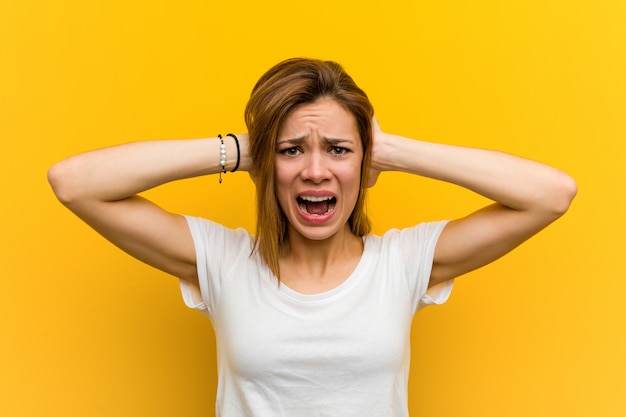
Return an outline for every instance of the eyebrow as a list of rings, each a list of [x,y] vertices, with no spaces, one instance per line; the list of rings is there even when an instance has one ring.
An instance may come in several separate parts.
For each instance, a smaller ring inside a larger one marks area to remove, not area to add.
[[[279,146],[286,143],[295,146],[302,144],[309,136],[302,136],[302,137],[287,139],[281,141],[276,144]],[[349,139],[335,138],[330,138],[324,137],[322,141],[330,145],[336,145],[347,142],[352,143],[353,141]]]

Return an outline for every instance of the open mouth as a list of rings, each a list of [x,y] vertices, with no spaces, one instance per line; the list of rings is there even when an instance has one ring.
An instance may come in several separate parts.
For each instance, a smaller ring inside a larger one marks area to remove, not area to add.
[[[300,210],[305,213],[314,216],[322,216],[327,214],[333,211],[335,207],[336,202],[336,198],[331,196],[301,196],[296,198],[297,199]]]

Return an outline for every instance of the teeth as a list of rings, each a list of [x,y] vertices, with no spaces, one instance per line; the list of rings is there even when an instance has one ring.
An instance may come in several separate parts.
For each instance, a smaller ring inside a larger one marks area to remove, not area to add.
[[[315,197],[307,196],[305,197],[300,197],[300,199],[304,201],[315,202],[319,202],[323,201],[332,200],[335,198],[331,197]],[[302,211],[308,214],[309,214],[306,207],[306,203],[301,202],[300,201],[299,206],[301,210]],[[335,202],[333,201],[328,203],[328,209],[327,213],[333,211],[335,207]],[[311,214],[314,216],[321,216],[321,214]]]
[[[320,202],[330,200],[334,197],[328,196],[300,196],[301,199],[306,201],[313,202]]]

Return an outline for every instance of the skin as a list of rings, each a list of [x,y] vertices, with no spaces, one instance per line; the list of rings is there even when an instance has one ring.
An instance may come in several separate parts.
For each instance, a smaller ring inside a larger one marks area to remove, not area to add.
[[[453,220],[445,227],[436,245],[429,287],[437,285],[488,264],[509,252],[557,219],[566,212],[577,192],[577,186],[573,179],[562,171],[544,164],[497,151],[469,148],[416,140],[382,132],[376,122],[371,179],[371,184],[375,183],[378,173],[386,171],[398,171],[452,183],[473,191],[493,201],[493,203],[462,218]]]
[[[568,175],[553,167],[500,152],[427,142],[385,133],[375,124],[370,183],[374,184],[379,174],[385,171],[398,171],[453,183],[491,199],[493,203],[446,226],[436,246],[430,282],[431,287],[464,274],[498,259],[541,230],[566,212],[577,191],[576,183]],[[184,217],[170,213],[137,194],[170,181],[220,172],[218,139],[205,139],[143,142],[126,144],[77,155],[55,164],[48,173],[49,182],[60,201],[103,236],[135,258],[198,286],[194,245]],[[278,199],[289,220],[290,246],[280,259],[281,277],[287,286],[305,293],[321,292],[336,286],[346,278],[357,264],[363,250],[361,240],[350,234],[345,221],[356,201],[358,170],[363,153],[355,144],[354,119],[333,102],[326,100],[297,108],[281,129],[277,157]],[[331,217],[315,224],[302,217],[295,202],[297,193],[323,190],[336,196],[337,204]],[[249,172],[253,164],[248,153],[248,136],[239,135],[241,154],[240,170]],[[236,156],[234,141],[227,140],[227,171],[234,167]],[[293,144],[302,149],[281,154],[282,147],[294,148]],[[346,153],[336,148],[337,144],[351,151]],[[345,141],[333,144],[329,138]]]
[[[329,290],[345,280],[356,266],[363,251],[362,240],[352,234],[348,225],[348,220],[355,206],[359,193],[363,149],[354,116],[334,101],[327,99],[297,107],[287,118],[281,127],[277,141],[276,166],[276,192],[279,203],[288,220],[289,247],[280,259],[281,279],[284,284],[298,291],[308,293]],[[326,214],[314,216],[301,209],[298,196],[332,197],[336,203]]]

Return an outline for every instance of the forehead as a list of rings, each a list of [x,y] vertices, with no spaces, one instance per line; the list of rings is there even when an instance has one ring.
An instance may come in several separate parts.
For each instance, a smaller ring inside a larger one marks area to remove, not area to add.
[[[300,136],[308,134],[313,130],[320,134],[340,137],[344,136],[348,137],[359,136],[355,116],[337,102],[331,99],[321,99],[314,102],[300,105],[290,112],[285,119],[279,129],[279,137],[289,136],[293,135]]]

